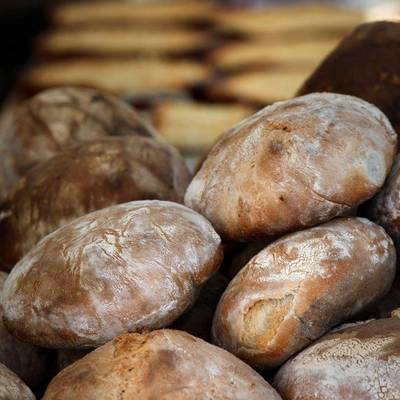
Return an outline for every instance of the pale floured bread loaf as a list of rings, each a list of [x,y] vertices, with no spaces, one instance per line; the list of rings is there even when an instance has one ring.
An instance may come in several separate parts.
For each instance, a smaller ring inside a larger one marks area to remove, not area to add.
[[[53,359],[53,354],[48,350],[34,346],[28,343],[21,342],[10,334],[5,327],[2,319],[3,315],[2,307],[0,304],[0,362],[16,374],[31,388],[38,388],[44,383],[51,368]],[[3,286],[8,274],[0,271],[0,298]],[[0,399],[2,399],[1,394]]]
[[[142,334],[125,334],[96,350],[65,369],[54,378],[45,392],[44,400],[83,399],[101,399],[105,400],[132,399],[151,400],[155,399],[172,400],[202,400],[206,399],[221,400],[280,400],[279,396],[267,382],[247,365],[227,352],[184,332],[165,329]]]
[[[177,203],[151,200],[126,203],[110,207],[85,215],[63,226],[44,238],[14,267],[5,283],[3,293],[4,321],[10,332],[21,339],[46,347],[61,348],[87,348],[99,346],[122,333],[152,329],[168,326],[192,304],[201,285],[210,278],[219,266],[222,258],[221,241],[209,222],[199,214]]]
[[[130,2],[111,1],[105,2],[100,6],[94,2],[64,3],[54,8],[52,15],[52,20],[55,25],[74,28],[79,25],[87,26],[93,24],[126,24],[163,26],[172,24],[187,23],[207,20],[212,14],[212,2],[208,1],[196,1],[174,0],[166,2],[143,2],[139,4],[134,4]]]
[[[205,215],[221,235],[231,240],[244,241],[280,234],[326,221],[363,202],[374,195],[381,188],[392,164],[397,142],[396,134],[385,116],[374,106],[354,97],[327,93],[321,93],[301,97],[267,107],[240,123],[224,134],[210,152],[189,186],[185,196],[186,205]]]
[[[165,30],[143,29],[138,29],[134,27],[114,28],[104,27],[95,27],[90,29],[60,30],[54,30],[41,35],[37,41],[36,46],[37,52],[43,57],[88,56],[100,56],[105,57],[139,55],[142,56],[178,55],[189,53],[207,48],[211,40],[210,36],[203,32],[186,29]]]
[[[126,58],[122,59],[104,58],[73,58],[59,61],[45,62],[31,67],[23,76],[22,86],[25,90],[34,92],[57,86],[72,85],[79,86],[94,87],[111,92],[119,96],[143,96],[160,93],[178,93],[209,78],[211,72],[209,67],[202,63],[186,60],[148,59]]]
[[[400,308],[399,308],[395,310],[391,313],[391,317],[394,318],[400,318]]]
[[[0,217],[0,266],[8,270],[42,238],[67,222],[92,211],[120,203],[136,200],[156,199],[183,202],[183,197],[190,178],[188,170],[183,159],[172,146],[149,137],[133,136],[129,137],[101,139],[85,143],[60,152],[54,157],[35,166],[20,180],[7,198],[1,209],[3,213]]]
[[[370,219],[383,226],[385,229],[391,236],[400,251],[400,221],[399,217],[400,211],[400,154],[395,159],[392,169],[382,189],[365,207],[366,214]]]
[[[232,75],[228,75],[214,82],[207,86],[205,94],[211,100],[226,101],[224,100],[247,102],[252,104],[265,106],[274,102],[288,99],[294,96],[299,85],[304,81],[311,71],[310,67],[298,65],[296,68],[265,68],[253,70],[246,70],[237,74]]]
[[[170,143],[186,151],[201,151],[208,150],[223,133],[233,125],[254,112],[254,109],[244,105],[238,104],[216,103],[212,104],[187,101],[168,101],[160,103],[153,108],[152,113],[152,121],[158,132]]]
[[[0,363],[0,400],[35,400],[35,396],[26,384],[15,374],[5,366]]]
[[[269,369],[280,365],[292,355],[308,345],[336,325],[366,309],[386,294],[389,290],[394,278],[396,269],[396,257],[394,245],[390,238],[381,227],[365,219],[357,218],[343,218],[306,230],[291,234],[271,244],[255,256],[233,279],[221,299],[215,314],[212,333],[214,342],[251,364],[262,369]]]
[[[126,103],[110,95],[97,90],[68,87],[63,87],[45,91],[31,98],[9,112],[4,118],[0,126],[0,182],[4,181],[3,188],[0,192],[4,194],[8,191],[21,175],[38,162],[45,160],[53,156],[63,148],[84,141],[92,140],[110,136],[126,136],[137,135],[147,137],[155,136],[153,130],[141,120],[135,111]]]
[[[400,382],[399,378],[400,362],[400,320],[396,319],[371,320],[365,323],[348,326],[328,334],[286,363],[279,371],[274,380],[274,385],[285,400],[308,400],[315,399],[334,400],[341,399],[364,400],[396,400],[400,398]]]

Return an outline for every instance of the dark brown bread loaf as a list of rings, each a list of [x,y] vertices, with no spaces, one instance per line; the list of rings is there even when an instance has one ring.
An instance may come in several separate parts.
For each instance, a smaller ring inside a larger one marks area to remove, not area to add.
[[[35,400],[35,397],[31,391],[21,379],[4,365],[0,363],[0,400]]]
[[[5,116],[0,126],[0,185],[0,201],[22,174],[38,162],[45,160],[53,156],[62,149],[79,142],[113,136],[126,136],[137,135],[147,137],[156,136],[151,128],[143,122],[129,105],[112,96],[98,90],[68,87],[62,87],[45,91],[31,98]]]
[[[20,180],[3,205],[0,217],[0,264],[2,268],[8,270],[42,238],[67,222],[92,211],[116,204],[135,200],[156,199],[183,202],[183,196],[189,181],[189,173],[183,159],[173,147],[149,137],[132,136],[121,138],[109,138],[96,140],[62,151],[54,157],[35,166]]]
[[[400,181],[400,154],[395,159],[392,169],[381,191],[363,207],[368,218],[383,226],[390,235],[394,241],[398,250],[398,255],[400,250]]]
[[[222,258],[221,240],[207,220],[196,212],[176,203],[155,200],[125,203],[93,212],[64,225],[40,241],[12,270],[5,284],[3,294],[4,320],[7,327],[14,335],[22,339],[45,347],[60,348],[88,348],[98,346],[125,332],[132,332],[168,326],[192,304],[201,285],[211,277],[219,266]]]
[[[253,258],[236,276],[231,282],[220,300],[214,319],[212,335],[215,343],[225,348],[252,365],[262,369],[269,369],[280,365],[292,355],[302,349],[336,325],[364,310],[385,295],[389,290],[395,276],[396,264],[395,248],[390,238],[381,227],[365,219],[357,218],[342,218],[310,229],[291,234],[271,244]]]
[[[52,366],[53,354],[48,350],[34,346],[28,343],[21,342],[10,334],[5,327],[2,319],[3,315],[3,310],[0,304],[0,362],[16,374],[31,388],[38,388],[44,383]],[[1,295],[3,286],[8,274],[0,271],[0,297]]]
[[[285,233],[329,220],[373,196],[383,184],[392,164],[397,142],[396,135],[386,117],[374,106],[354,97],[328,93],[317,93],[274,104],[262,110],[235,126],[223,136],[212,149],[189,186],[185,196],[185,204],[206,216],[222,236],[233,241],[246,241]]]
[[[206,399],[221,400],[279,400],[280,396],[275,391],[267,382],[247,365],[227,352],[190,335],[184,332],[165,329],[142,334],[125,334],[101,347],[65,369],[54,378],[48,387],[43,400],[84,399],[96,399],[109,400],[130,399],[151,400],[155,399],[172,400],[202,400]]]
[[[400,57],[400,22],[379,21],[360,25],[342,41],[339,45],[321,64],[306,81],[298,92],[299,95],[315,92],[331,92],[347,94],[356,96],[374,104],[385,113],[398,133],[400,129],[400,103],[399,99],[400,81],[400,66],[397,61]]]
[[[284,400],[335,400],[341,399],[362,400],[396,400],[400,398],[400,320],[392,319],[373,320],[364,323],[345,326],[324,336],[318,341],[287,362],[279,371],[274,380],[274,386],[278,389]]]

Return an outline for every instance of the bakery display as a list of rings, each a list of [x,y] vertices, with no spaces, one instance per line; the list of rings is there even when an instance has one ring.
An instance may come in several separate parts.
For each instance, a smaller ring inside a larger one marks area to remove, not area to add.
[[[400,383],[399,379],[400,357],[400,320],[394,319],[375,320],[342,328],[326,335],[286,363],[279,371],[274,380],[274,385],[285,400],[304,400],[317,399],[332,400],[346,398],[354,400],[377,399],[393,400],[400,397]]]
[[[177,203],[151,200],[125,203],[93,212],[64,225],[43,239],[16,264],[6,281],[3,290],[4,321],[8,330],[18,338],[44,347],[57,348],[87,348],[99,346],[122,333],[155,329],[167,326],[175,320],[193,303],[202,284],[212,276],[222,261],[221,241],[209,222],[199,214]]]
[[[28,343],[21,342],[10,334],[5,327],[2,318],[4,313],[0,305],[0,363],[11,370],[27,384],[31,388],[38,388],[45,383],[51,369],[53,360],[53,354],[48,350],[34,346]],[[3,286],[8,274],[0,271],[0,294],[1,296]],[[4,399],[1,395],[1,383],[0,386],[0,399]]]
[[[126,136],[137,135],[145,137],[154,137],[155,133],[137,114],[129,105],[107,93],[94,89],[68,87],[49,89],[37,95],[10,110],[2,119],[0,125],[0,183],[4,182],[0,188],[0,200],[2,200],[21,175],[38,162],[45,160],[55,155],[62,149],[81,142],[112,136]]]
[[[384,112],[398,132],[400,128],[400,109],[398,101],[398,96],[400,85],[400,68],[396,61],[400,56],[400,22],[379,21],[360,25],[342,41],[339,45],[321,64],[306,81],[297,93],[301,95],[309,93],[326,91],[347,94],[356,96],[374,104]]]
[[[52,158],[37,165],[20,179],[2,206],[3,213],[0,217],[0,235],[3,239],[0,243],[0,266],[7,271],[42,238],[59,227],[76,218],[92,211],[120,203],[136,200],[156,199],[183,202],[183,197],[190,178],[188,170],[183,159],[172,146],[149,137],[131,135],[130,137],[112,137],[90,141],[60,152]]]
[[[288,235],[274,242],[256,255],[233,279],[219,302],[215,315],[212,332],[214,342],[241,358],[251,365],[261,369],[269,369],[279,366],[291,356],[311,343],[334,326],[363,311],[383,297],[389,290],[395,277],[396,267],[396,258],[395,249],[392,241],[382,228],[366,219],[356,218],[343,218],[315,227]]]
[[[65,369],[54,378],[46,390],[43,400],[56,400],[76,398],[114,400],[122,398],[130,399],[137,398],[145,400],[160,398],[167,400],[206,399],[221,400],[225,399],[272,400],[279,400],[280,396],[275,391],[265,380],[248,366],[227,352],[190,335],[184,332],[163,329],[141,334],[125,334],[101,347]]]
[[[185,196],[185,204],[206,216],[223,238],[235,241],[246,241],[258,239],[268,236],[282,234],[326,221],[365,201],[378,192],[390,170],[397,145],[396,134],[384,114],[371,104],[355,97],[328,93],[317,93],[270,105],[241,122],[225,133],[213,147],[189,186]]]
[[[36,398],[32,392],[19,377],[2,364],[0,362],[0,400],[35,400]]]

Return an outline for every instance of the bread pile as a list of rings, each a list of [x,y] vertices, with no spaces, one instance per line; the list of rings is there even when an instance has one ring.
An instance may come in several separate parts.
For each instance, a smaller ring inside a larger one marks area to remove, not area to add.
[[[250,109],[236,108],[243,119],[235,125],[226,109],[219,110],[233,126],[218,139],[192,177],[178,151],[169,144],[126,103],[103,90],[65,86],[42,91],[9,111],[0,129],[0,269],[0,398],[14,400],[42,398],[46,400],[83,399],[248,400],[396,400],[400,398],[400,280],[397,270],[400,237],[397,212],[400,208],[398,142],[391,115],[387,116],[378,104],[347,94],[316,92],[275,103],[245,118]],[[113,13],[109,10],[96,12],[88,5],[92,29],[96,29]],[[56,17],[77,27],[85,23],[73,7]],[[120,6],[125,18],[145,18],[148,5],[137,15]],[[180,23],[192,13],[174,13],[170,23]],[[208,109],[202,108],[202,117],[207,125]],[[158,105],[160,118],[168,114]],[[182,107],[185,119],[191,108]],[[156,7],[150,17],[157,21]]]

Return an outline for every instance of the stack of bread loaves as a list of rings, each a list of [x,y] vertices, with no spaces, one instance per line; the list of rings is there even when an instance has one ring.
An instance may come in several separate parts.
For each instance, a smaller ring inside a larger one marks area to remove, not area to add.
[[[121,101],[98,90],[63,87],[40,93],[11,112],[0,131],[0,180],[4,194],[0,214],[0,264],[3,270],[0,315],[0,398],[15,400],[41,397],[45,400],[93,399],[234,400],[396,400],[400,399],[400,362],[399,277],[396,278],[396,247],[400,251],[398,160],[392,166],[397,148],[397,135],[386,115],[374,105],[354,96],[331,93],[313,93],[268,106],[228,130],[213,147],[191,181],[183,158]],[[373,221],[357,216],[359,206]],[[219,272],[224,250],[228,256]],[[246,249],[237,257],[237,249]]]

